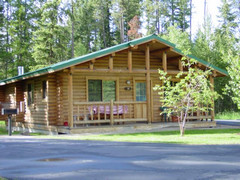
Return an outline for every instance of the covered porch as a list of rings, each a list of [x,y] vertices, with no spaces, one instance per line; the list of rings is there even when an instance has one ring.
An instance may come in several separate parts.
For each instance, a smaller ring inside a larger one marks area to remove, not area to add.
[[[111,100],[110,102],[73,102],[73,116],[72,121],[69,122],[71,127],[76,128],[80,127],[103,126],[125,125],[134,124],[149,124],[153,123],[152,118],[148,119],[147,116],[147,101],[138,102],[140,101],[115,101]],[[199,110],[196,112],[190,110],[187,119],[189,121],[195,121],[199,120],[201,121],[206,120],[204,121],[212,120],[212,114],[213,112],[209,110],[204,112]],[[160,117],[162,123],[171,123],[177,122],[176,116],[172,115],[168,118],[166,114],[159,115],[159,119]],[[153,116],[153,108],[151,108],[150,116]]]

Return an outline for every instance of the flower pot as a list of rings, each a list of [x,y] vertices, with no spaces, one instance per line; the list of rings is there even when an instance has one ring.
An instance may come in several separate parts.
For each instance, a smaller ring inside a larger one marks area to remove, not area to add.
[[[178,117],[176,116],[172,116],[172,122],[178,122]]]

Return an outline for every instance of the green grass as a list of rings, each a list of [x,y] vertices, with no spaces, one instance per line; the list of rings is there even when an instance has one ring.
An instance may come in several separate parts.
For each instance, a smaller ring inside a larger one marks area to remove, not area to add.
[[[6,128],[5,123],[4,121],[0,121],[0,135],[8,135],[8,132]],[[20,134],[20,132],[14,132],[11,134]],[[1,179],[0,178],[0,180],[1,180]]]
[[[129,142],[164,143],[187,144],[201,145],[205,145],[206,144],[210,145],[219,144],[240,144],[240,129],[204,129],[200,130],[186,130],[185,135],[184,137],[180,137],[179,132],[180,131],[167,131],[155,132],[143,133],[125,134],[103,135],[75,136],[39,136],[42,137],[75,140],[89,140],[112,141]]]
[[[0,121],[0,126],[5,126],[5,121]]]
[[[227,112],[217,113],[215,117],[215,119],[220,119],[229,120],[233,120],[240,119],[240,112],[237,112],[229,111]]]
[[[5,126],[0,126],[0,135],[8,135],[8,132]],[[14,132],[11,134],[20,134],[20,132]]]

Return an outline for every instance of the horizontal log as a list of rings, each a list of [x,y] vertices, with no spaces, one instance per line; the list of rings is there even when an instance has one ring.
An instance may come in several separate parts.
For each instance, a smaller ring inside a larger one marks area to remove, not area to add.
[[[110,120],[83,120],[79,121],[74,121],[74,125],[83,124],[87,124],[100,123],[110,123]]]
[[[134,119],[135,118],[131,119],[114,119],[114,122],[142,122],[146,121],[147,123],[147,119],[145,118],[138,118]]]
[[[211,116],[191,116],[187,117],[188,120],[195,119],[211,119]]]

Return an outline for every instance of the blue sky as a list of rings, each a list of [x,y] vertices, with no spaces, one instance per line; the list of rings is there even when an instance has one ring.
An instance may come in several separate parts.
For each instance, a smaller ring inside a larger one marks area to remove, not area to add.
[[[204,18],[204,0],[193,0],[193,7],[194,5],[193,12],[193,19],[192,23],[193,34],[195,34],[198,28],[202,26]],[[207,0],[207,14],[211,16],[212,22],[213,27],[217,27],[218,25],[218,20],[219,12],[218,8],[221,4],[221,0]]]

